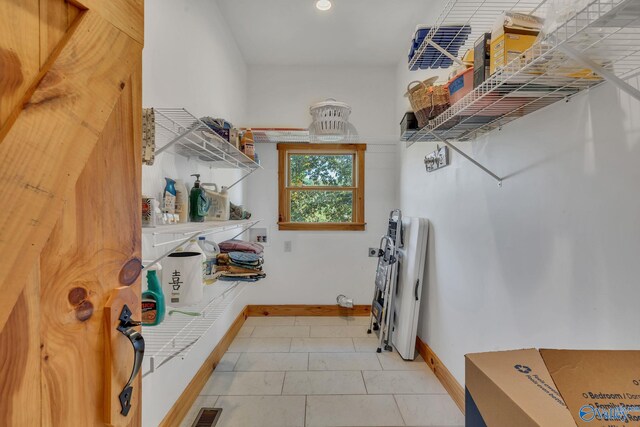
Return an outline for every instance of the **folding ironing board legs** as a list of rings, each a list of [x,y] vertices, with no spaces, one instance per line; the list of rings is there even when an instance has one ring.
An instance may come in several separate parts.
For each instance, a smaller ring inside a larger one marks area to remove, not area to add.
[[[392,331],[391,328],[393,317],[394,304],[393,299],[395,292],[395,284],[397,269],[397,262],[391,264],[391,270],[387,283],[385,294],[384,328],[381,329],[379,344],[377,351],[379,354],[383,349],[387,351],[393,350],[390,344]],[[394,246],[394,248],[394,258],[396,255]]]
[[[395,294],[398,270],[398,262],[396,241],[402,242],[401,213],[397,210],[391,212],[388,233],[380,239],[379,252],[374,289],[368,334],[374,330],[378,330],[378,345],[377,352],[380,353],[383,348],[388,351],[392,350],[391,339],[394,316],[394,298]],[[393,213],[397,213],[396,217]]]

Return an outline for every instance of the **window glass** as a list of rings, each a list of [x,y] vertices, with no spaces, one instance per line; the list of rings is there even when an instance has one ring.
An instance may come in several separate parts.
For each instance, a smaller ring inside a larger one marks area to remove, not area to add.
[[[292,190],[290,205],[291,222],[326,223],[345,223],[353,221],[353,194],[352,190],[346,191],[299,190]]]
[[[289,157],[290,166],[289,177],[289,185],[293,187],[321,186],[330,187],[349,187],[353,186],[353,174],[354,156],[351,154],[291,154]]]

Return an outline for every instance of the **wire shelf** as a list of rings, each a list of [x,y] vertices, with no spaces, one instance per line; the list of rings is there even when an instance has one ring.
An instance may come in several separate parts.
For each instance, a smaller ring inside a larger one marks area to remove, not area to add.
[[[154,108],[155,116],[156,154],[168,151],[192,159],[196,159],[204,164],[222,168],[235,168],[250,173],[261,167],[260,165],[240,151],[233,145],[226,141],[200,120],[183,108]]]
[[[210,221],[200,222],[192,222],[181,224],[160,225],[155,227],[142,227],[142,234],[155,235],[182,235],[186,236],[203,233],[208,231],[215,232],[222,232],[247,226],[254,225],[261,220],[257,220],[248,219],[246,220]]]
[[[241,229],[231,238],[234,239],[241,235],[259,223],[262,220],[238,220],[236,221],[211,221],[200,223],[193,223],[169,225],[164,225],[153,228],[143,228],[143,235],[150,235],[152,238],[152,247],[155,248],[171,245],[169,250],[164,249],[162,255],[153,260],[144,260],[144,270],[161,261],[170,254],[186,244],[191,240],[197,237],[206,236],[232,230]],[[158,236],[171,235],[175,237],[180,236],[176,239],[158,241]]]
[[[145,340],[144,371],[143,376],[153,372],[174,358],[184,359],[199,340],[209,330],[240,294],[248,284],[247,282],[223,282],[219,281],[214,284],[205,286],[205,296],[201,303],[189,307],[181,308],[180,310],[197,313],[197,317],[178,313],[170,315],[171,307],[167,307],[167,313],[163,322],[156,326],[143,326],[142,331]]]
[[[447,58],[440,52],[438,56],[426,55],[431,49],[429,42],[437,36],[451,41],[441,47],[448,51],[456,51],[462,56],[467,49],[473,49],[474,43],[483,33],[490,32],[495,20],[504,11],[514,11],[533,14],[542,12],[546,0],[449,0],[445,5],[442,11],[411,59],[408,65],[409,70],[413,70],[430,68],[431,64],[443,62]],[[463,37],[463,32],[468,32],[470,27],[469,37]]]
[[[310,142],[309,132],[307,129],[293,128],[251,128],[255,143],[306,143]]]
[[[640,10],[637,0],[595,0],[539,41],[520,58],[516,58],[424,127],[405,138],[408,147],[418,141],[469,140],[503,125],[603,82],[603,75],[623,80],[636,74],[640,69]],[[599,73],[594,73],[585,64]]]

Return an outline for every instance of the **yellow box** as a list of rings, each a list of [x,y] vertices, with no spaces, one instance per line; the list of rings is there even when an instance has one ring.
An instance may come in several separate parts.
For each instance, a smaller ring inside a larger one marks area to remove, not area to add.
[[[507,28],[503,28],[503,31],[498,34],[492,35],[490,47],[491,56],[490,57],[490,74],[494,74],[499,69],[503,67],[516,58],[521,57],[523,53],[535,43],[538,33],[537,31]]]

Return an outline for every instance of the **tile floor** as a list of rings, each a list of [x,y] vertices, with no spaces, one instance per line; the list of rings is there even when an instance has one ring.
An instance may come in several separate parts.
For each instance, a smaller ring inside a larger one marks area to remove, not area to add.
[[[217,427],[272,427],[405,426],[464,426],[464,417],[435,376],[420,357],[416,361],[406,362],[395,352],[376,353],[377,339],[367,334],[368,318],[358,317],[253,317],[248,319],[222,359],[182,424],[185,427],[191,427],[200,407],[214,407],[224,409]]]

